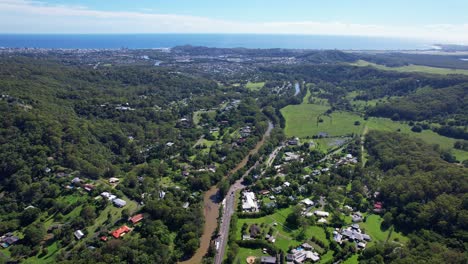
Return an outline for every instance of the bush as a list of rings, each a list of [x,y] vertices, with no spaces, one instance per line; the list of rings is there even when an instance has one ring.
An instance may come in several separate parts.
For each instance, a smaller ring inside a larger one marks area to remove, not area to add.
[[[411,129],[413,132],[419,133],[422,132],[422,127],[418,125],[413,126]]]

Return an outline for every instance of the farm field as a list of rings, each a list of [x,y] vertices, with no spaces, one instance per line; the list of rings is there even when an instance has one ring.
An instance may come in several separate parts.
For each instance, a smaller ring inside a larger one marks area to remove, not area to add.
[[[411,65],[396,67],[390,67],[373,63],[367,61],[361,60],[358,61],[354,63],[351,63],[351,65],[365,67],[365,66],[369,66],[382,70],[386,70],[402,72],[420,72],[434,74],[463,74],[468,75],[468,70],[457,69],[441,68],[427,66],[415,65]]]

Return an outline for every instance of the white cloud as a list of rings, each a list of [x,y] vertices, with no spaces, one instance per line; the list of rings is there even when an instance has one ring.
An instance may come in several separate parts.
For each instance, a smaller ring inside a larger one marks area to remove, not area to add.
[[[462,43],[468,44],[468,24],[437,24],[421,26],[415,26],[409,25],[405,27],[388,25],[370,25],[349,23],[337,21],[324,22],[304,21],[294,22],[284,21],[263,23],[231,21],[202,17],[171,14],[157,14],[150,10],[146,10],[141,12],[107,11],[94,10],[81,6],[50,5],[39,1],[19,0],[0,0],[0,32],[5,33],[252,33],[275,34],[310,34],[333,35],[373,36],[412,38],[443,42]]]

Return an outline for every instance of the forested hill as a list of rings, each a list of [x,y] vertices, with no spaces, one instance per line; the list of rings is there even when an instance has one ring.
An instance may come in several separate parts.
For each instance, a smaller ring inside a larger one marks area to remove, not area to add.
[[[399,253],[395,254],[398,245],[378,245],[365,251],[362,256],[363,263],[380,263],[373,260],[380,259],[387,263],[466,263],[467,259],[466,250],[468,219],[468,169],[446,162],[440,158],[438,147],[428,145],[423,142],[395,132],[385,132],[371,131],[366,138],[365,146],[370,156],[367,166],[369,185],[374,190],[379,192],[376,199],[383,203],[385,210],[383,227],[394,225],[396,230],[402,231],[410,235],[411,241],[406,248],[400,249]]]
[[[101,67],[65,65],[46,56],[38,58],[2,56],[0,63],[0,235],[9,233],[21,239],[0,253],[0,263],[8,256],[12,260],[88,263],[91,253],[93,262],[173,263],[191,256],[198,247],[203,225],[201,205],[202,193],[221,179],[227,171],[242,159],[266,129],[266,119],[252,99],[239,100],[240,95],[233,90],[222,90],[215,81],[187,75],[169,68],[130,66]],[[209,153],[193,147],[202,135],[210,138],[209,127],[218,127],[221,119],[236,129],[250,123],[251,136],[233,150],[230,146],[239,138],[228,138]],[[137,213],[144,213],[144,225],[124,240],[114,240],[107,244],[102,239],[127,222],[128,217]],[[192,121],[193,113],[200,109],[209,109],[225,104],[224,111],[213,111],[200,117],[206,127],[196,126]],[[111,200],[104,197],[102,193],[123,199],[128,204],[123,208],[113,206]],[[81,230],[86,238],[76,239],[76,230]],[[114,176],[121,180],[118,186],[110,182]],[[182,177],[183,169],[195,172]]]

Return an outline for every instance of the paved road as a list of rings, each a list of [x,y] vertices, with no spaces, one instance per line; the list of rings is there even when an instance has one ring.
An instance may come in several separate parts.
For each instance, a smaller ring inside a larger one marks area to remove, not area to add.
[[[223,210],[219,232],[219,236],[217,240],[219,244],[217,252],[215,256],[215,264],[220,264],[222,263],[226,247],[228,240],[230,224],[231,218],[236,210],[235,205],[235,195],[236,191],[240,190],[245,188],[246,186],[242,184],[244,177],[247,175],[255,168],[259,165],[258,161],[244,173],[241,178],[234,183],[230,188],[227,195],[223,201]],[[262,139],[261,144],[263,144],[265,138],[269,136],[273,128],[273,124],[269,121],[269,126]],[[257,146],[255,152],[258,151],[260,146]]]

